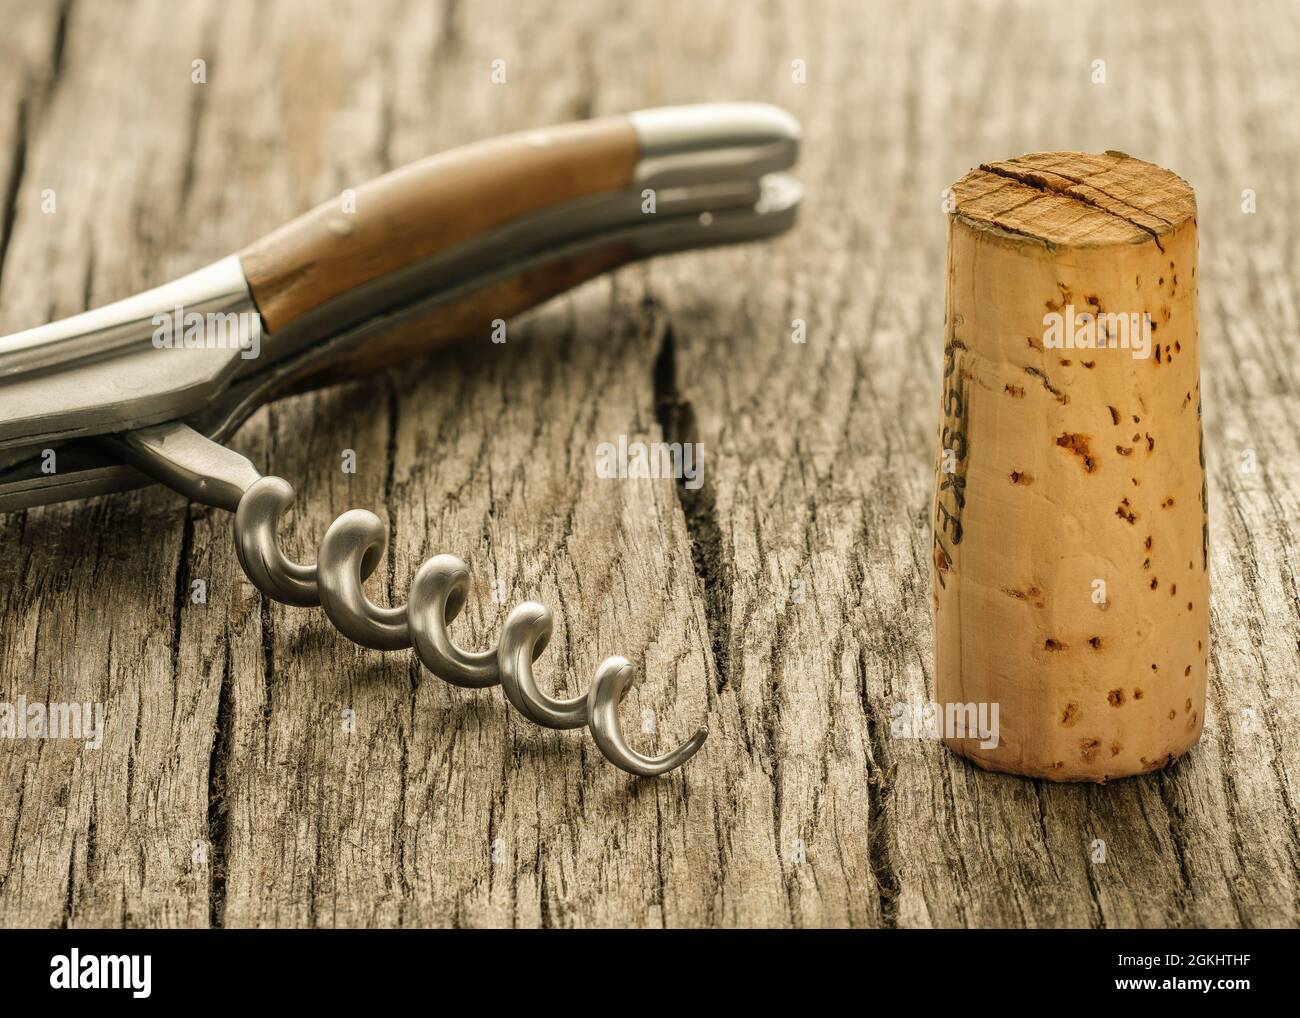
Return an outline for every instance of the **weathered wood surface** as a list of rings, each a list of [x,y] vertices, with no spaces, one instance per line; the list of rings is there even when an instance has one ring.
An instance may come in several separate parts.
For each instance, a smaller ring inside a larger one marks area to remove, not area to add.
[[[451,550],[470,561],[478,587],[457,629],[466,644],[488,645],[511,603],[536,596],[561,617],[538,675],[572,693],[604,654],[625,653],[645,669],[623,712],[638,745],[676,743],[707,715],[712,738],[682,774],[636,783],[606,765],[583,733],[544,734],[509,713],[499,692],[467,694],[422,674],[409,654],[380,655],[350,646],[318,614],[266,604],[239,575],[225,514],[192,508],[160,489],[0,518],[0,700],[105,702],[108,732],[98,752],[56,740],[0,743],[0,921],[7,925],[1295,925],[1300,914],[1300,606],[1294,524],[1299,512],[1296,239],[1300,10],[1286,3],[1108,5],[1097,3],[730,4],[344,3],[2,2],[0,16],[0,333],[126,295],[235,250],[329,195],[432,151],[509,130],[656,104],[741,97],[779,102],[804,120],[806,207],[798,232],[770,246],[677,256],[593,282],[514,325],[504,346],[480,337],[430,362],[261,411],[234,444],[300,492],[286,540],[306,556],[335,514],[354,505],[388,511],[395,545],[375,596],[400,595],[425,556]],[[931,742],[891,738],[890,705],[929,698],[928,531],[942,332],[945,187],[973,165],[1031,150],[1112,148],[1171,167],[1195,186],[1200,204],[1203,383],[1211,507],[1213,634],[1207,733],[1176,769],[1099,787],[1050,784],[979,771]],[[617,437],[703,441],[706,485],[597,480],[594,446]],[[658,736],[637,732],[645,708],[655,711]],[[207,605],[187,600],[194,579],[207,581]],[[190,84],[193,60],[207,60],[207,84]],[[490,82],[494,59],[506,60],[507,84]],[[791,60],[806,60],[807,83],[791,81]],[[1258,214],[1242,213],[1242,190],[1257,193]],[[807,343],[791,342],[793,318],[807,322]],[[340,470],[343,449],[357,451],[357,473]]]

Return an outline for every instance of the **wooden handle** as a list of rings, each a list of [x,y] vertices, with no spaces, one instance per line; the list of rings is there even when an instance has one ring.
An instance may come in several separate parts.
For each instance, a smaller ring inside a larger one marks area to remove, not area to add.
[[[240,256],[252,292],[268,330],[274,333],[310,310],[361,285],[429,257],[513,219],[576,198],[624,188],[632,182],[638,157],[638,140],[630,119],[619,116],[496,138],[432,156],[363,185],[346,201],[329,201],[246,248]]]
[[[637,252],[628,245],[615,245],[598,250],[589,251],[529,269],[438,306],[427,314],[414,317],[380,331],[309,374],[287,380],[288,391],[302,391],[354,380],[367,374],[410,361],[445,346],[478,336],[487,344],[492,320],[511,318],[604,273],[635,260]]]

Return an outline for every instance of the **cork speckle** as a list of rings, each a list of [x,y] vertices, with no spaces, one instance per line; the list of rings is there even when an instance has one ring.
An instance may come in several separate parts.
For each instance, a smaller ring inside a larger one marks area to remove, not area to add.
[[[1112,707],[1121,707],[1125,701],[1125,696],[1123,690],[1118,688],[1111,690],[1108,694],[1108,701]]]
[[[1123,498],[1116,510],[1114,514],[1132,526],[1138,518],[1138,514],[1132,508],[1128,498]]]
[[[1039,379],[1044,388],[1062,405],[1069,403],[1069,396],[1053,385],[1047,375],[1036,367],[1028,366],[1023,369],[1028,374]]]
[[[1077,703],[1070,702],[1061,710],[1060,725],[1064,727],[1071,727],[1077,723],[1079,707]]]
[[[1067,450],[1079,458],[1085,471],[1089,473],[1096,472],[1099,465],[1097,460],[1090,448],[1090,436],[1076,433],[1063,433],[1054,441],[1057,446]]]
[[[1172,765],[1176,759],[1172,753],[1166,755],[1163,759],[1149,760],[1144,757],[1140,757],[1140,762],[1146,770],[1153,770],[1166,768]]]
[[[1080,740],[1080,756],[1083,761],[1088,762],[1092,761],[1101,745],[1100,739],[1092,738],[1089,738]]]
[[[1067,645],[1060,641],[1053,638],[1047,638],[1044,643],[1044,649],[1049,652],[1062,652],[1068,649]]]
[[[1042,599],[1042,590],[1038,587],[1032,585],[1024,589],[1008,587],[1002,588],[1002,592],[1006,595],[1015,599],[1025,601],[1033,601],[1036,607],[1041,608],[1045,607],[1045,603]]]
[[[1028,486],[1034,484],[1034,478],[1032,474],[1024,471],[1012,471],[1009,475],[1011,484]]]

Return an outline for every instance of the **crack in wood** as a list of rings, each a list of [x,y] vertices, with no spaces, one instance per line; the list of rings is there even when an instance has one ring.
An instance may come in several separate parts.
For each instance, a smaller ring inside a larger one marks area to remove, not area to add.
[[[696,575],[703,588],[707,623],[717,679],[716,693],[721,694],[733,680],[730,670],[729,637],[733,600],[732,567],[719,520],[713,484],[706,476],[702,484],[694,490],[687,488],[685,478],[678,478],[674,487],[685,519]],[[662,340],[653,368],[653,389],[656,416],[666,442],[685,444],[700,442],[700,432],[694,408],[679,389],[675,357],[675,337],[671,324],[664,322]]]
[[[17,200],[26,170],[28,144],[27,139],[29,102],[24,98],[19,100],[10,174],[5,184],[0,206],[0,279],[4,278],[8,252],[11,245],[17,214]]]

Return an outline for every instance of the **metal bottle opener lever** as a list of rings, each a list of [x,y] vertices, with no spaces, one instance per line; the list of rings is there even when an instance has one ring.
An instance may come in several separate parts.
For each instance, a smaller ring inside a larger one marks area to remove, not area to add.
[[[329,526],[314,566],[289,561],[279,547],[275,528],[294,497],[288,481],[262,476],[249,460],[221,445],[259,406],[281,396],[355,378],[470,335],[615,267],[655,254],[770,237],[792,226],[802,191],[785,173],[798,158],[799,124],[778,108],[756,104],[707,104],[650,110],[493,139],[428,158],[347,192],[236,254],[172,283],[99,309],[0,339],[0,513],[162,482],[191,498],[233,512],[236,553],[252,583],[284,604],[322,607],[335,626],[358,644],[387,651],[412,646],[425,667],[446,681],[471,689],[501,684],[510,703],[537,725],[561,729],[587,726],[605,758],[634,775],[660,775],[681,765],[702,746],[707,728],[664,757],[646,757],[625,744],[616,709],[634,674],[629,662],[616,656],[600,664],[588,695],[561,701],[541,691],[531,672],[554,627],[549,609],[529,601],[511,611],[496,649],[468,653],[454,644],[447,627],[463,607],[470,583],[467,566],[455,556],[438,555],[417,571],[406,606],[378,607],[362,590],[386,550],[387,527],[369,511],[351,509]]]

